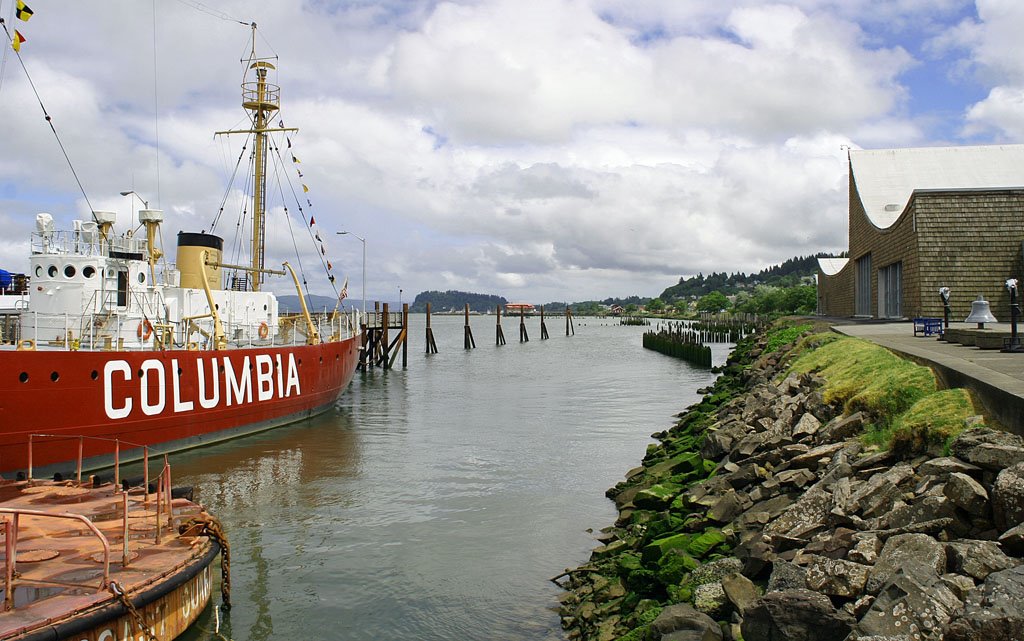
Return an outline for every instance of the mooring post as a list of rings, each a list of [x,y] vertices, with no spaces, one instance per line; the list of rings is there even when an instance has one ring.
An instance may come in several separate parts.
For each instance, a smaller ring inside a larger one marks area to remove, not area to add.
[[[426,333],[425,337],[426,349],[426,354],[438,353],[431,326],[431,303],[426,303]]]
[[[475,342],[472,333],[469,318],[469,304],[466,302],[464,309],[465,318],[464,337],[464,348],[467,349],[475,348]]]
[[[381,359],[381,364],[384,369],[389,369],[389,357],[390,353],[389,334],[389,304],[385,301],[382,306],[381,340],[380,340],[382,352]]]
[[[525,311],[524,307],[520,307],[520,342],[528,342],[529,340],[525,323]]]
[[[565,310],[566,316],[566,336],[570,336],[570,330],[572,331],[572,335],[574,335],[574,328],[572,325],[572,315],[571,308],[567,305]]]
[[[499,303],[496,307],[496,346],[505,345],[506,343],[501,324],[501,306]]]
[[[361,324],[361,348],[359,356],[359,368],[364,371],[367,369],[369,341],[369,334],[368,336],[369,326],[367,317],[364,315],[360,322]]]
[[[404,302],[402,312],[403,316],[402,317],[402,364],[403,368],[406,368],[408,364],[407,350],[408,346],[409,310],[409,304]]]
[[[543,304],[540,308],[541,320],[540,324],[541,336],[541,340],[549,339],[548,331],[546,327],[544,313],[544,308]]]

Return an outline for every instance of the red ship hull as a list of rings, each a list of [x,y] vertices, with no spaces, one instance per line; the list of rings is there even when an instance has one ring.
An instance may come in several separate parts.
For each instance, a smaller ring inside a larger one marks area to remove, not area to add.
[[[215,351],[178,350],[105,352],[97,351],[0,351],[0,472],[9,474],[29,468],[29,436],[35,433],[55,436],[35,437],[31,464],[35,476],[53,471],[74,472],[80,446],[87,468],[111,463],[115,448],[114,439],[121,441],[119,448],[122,460],[141,456],[140,446],[151,446],[151,454],[185,449],[302,420],[331,408],[350,381],[358,364],[360,336],[314,345],[244,348]]]

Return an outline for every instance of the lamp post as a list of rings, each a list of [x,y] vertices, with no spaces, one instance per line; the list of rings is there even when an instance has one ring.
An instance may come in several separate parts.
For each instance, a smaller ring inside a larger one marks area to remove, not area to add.
[[[133,190],[128,190],[124,191],[120,191],[120,195],[125,196],[131,196],[136,197],[142,202],[145,209],[149,209],[148,201],[135,191]],[[133,210],[130,217],[131,219],[132,226],[134,229],[134,218],[135,214]]]
[[[148,209],[148,202],[140,195],[136,191],[132,190],[128,190],[126,191],[121,191],[119,195],[126,196],[133,195],[138,198],[143,204],[146,209]]]
[[[342,235],[350,235],[358,239],[362,244],[362,290],[361,294],[362,302],[362,313],[365,323],[366,313],[366,300],[365,296],[366,292],[366,243],[365,238],[348,231],[339,231],[335,234]]]
[[[399,288],[399,305],[400,309],[402,305],[402,299],[403,289],[401,288]]]

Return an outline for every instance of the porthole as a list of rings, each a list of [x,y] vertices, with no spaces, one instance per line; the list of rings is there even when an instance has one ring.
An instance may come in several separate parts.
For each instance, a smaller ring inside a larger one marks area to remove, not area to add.
[[[36,277],[41,277],[43,272],[42,267],[41,265],[37,265],[35,269],[35,273]]]
[[[298,366],[301,366],[302,364],[302,359],[300,359],[302,358],[298,359]]]
[[[54,265],[50,265],[47,271],[48,275],[52,278],[56,277],[58,273],[58,268]]]
[[[138,280],[140,284],[145,283],[146,277],[145,273],[143,272],[139,272],[138,276]]]
[[[91,374],[90,375],[92,380],[94,380],[94,381],[98,379],[99,375],[97,370],[92,370]]]
[[[52,382],[57,382],[59,379],[59,373],[55,371],[52,371],[50,377]]]
[[[21,372],[19,376],[19,380],[22,384],[27,382],[29,377],[28,376],[27,372]]]
[[[109,278],[114,278],[115,276],[115,270],[111,268],[108,268],[106,272],[106,276]]]
[[[338,354],[336,354],[335,359],[336,361],[340,360],[340,355]]]
[[[177,367],[177,376],[180,377],[182,376],[183,370],[180,366],[178,369]]]
[[[267,311],[268,307],[265,303],[263,306],[263,310],[266,311]]]
[[[72,265],[67,265],[64,269],[64,276],[69,279],[74,277],[76,273],[76,268]]]
[[[319,361],[322,365],[323,362],[323,358],[321,357],[323,356],[319,357]]]
[[[82,271],[83,276],[88,279],[93,278],[97,270],[92,266],[85,266]]]

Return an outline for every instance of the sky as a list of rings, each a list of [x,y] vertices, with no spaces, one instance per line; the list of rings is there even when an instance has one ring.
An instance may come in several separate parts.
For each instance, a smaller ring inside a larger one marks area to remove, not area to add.
[[[172,258],[178,230],[214,232],[234,248],[248,158],[241,136],[213,136],[214,132],[246,126],[239,89],[256,22],[256,53],[274,57],[270,80],[281,87],[281,111],[274,119],[301,131],[274,137],[283,160],[268,180],[267,264],[301,263],[310,293],[332,295],[322,256],[355,299],[361,295],[363,236],[368,299],[410,301],[419,291],[458,289],[536,303],[656,295],[682,277],[713,272],[755,272],[791,257],[847,249],[847,149],[1021,143],[1024,133],[1024,3],[1015,0],[796,0],[772,3],[737,0],[380,0],[231,0],[203,3],[187,0],[25,0],[35,13],[27,23],[13,19],[14,0],[0,0],[0,16],[25,37],[20,61],[6,45],[0,67],[0,268],[24,272],[36,213],[50,212],[61,229],[97,210],[116,211],[121,232],[129,228],[142,199],[165,212],[162,240]],[[289,294],[289,281],[272,277],[266,287]],[[59,145],[43,115],[40,100],[60,137]]]

